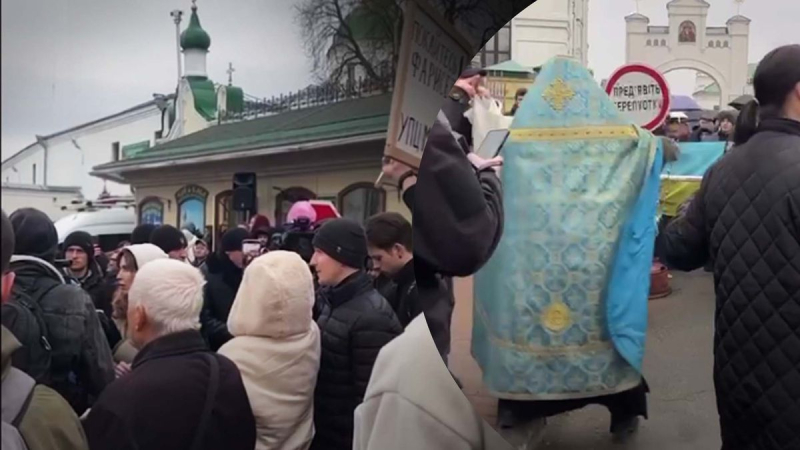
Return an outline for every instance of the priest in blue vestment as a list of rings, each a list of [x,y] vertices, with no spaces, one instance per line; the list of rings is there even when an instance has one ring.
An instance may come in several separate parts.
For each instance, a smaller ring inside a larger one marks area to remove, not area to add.
[[[529,421],[576,409],[592,403],[605,405],[611,413],[611,432],[624,436],[635,430],[640,416],[647,417],[647,385],[641,373],[647,323],[647,309],[663,153],[661,140],[634,124],[618,110],[585,67],[568,58],[555,58],[546,64],[516,112],[502,155],[505,161],[502,176],[505,211],[505,230],[496,252],[475,278],[472,353],[482,370],[484,383],[500,401],[498,415],[501,427],[512,427]]]

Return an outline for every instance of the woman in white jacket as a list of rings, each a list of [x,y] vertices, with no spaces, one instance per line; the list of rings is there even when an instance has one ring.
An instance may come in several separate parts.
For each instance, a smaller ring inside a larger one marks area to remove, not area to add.
[[[231,359],[240,370],[256,421],[257,431],[257,450],[307,450],[314,435],[313,414],[313,399],[320,359],[320,331],[311,318],[314,299],[314,287],[312,275],[308,266],[298,254],[284,251],[272,251],[253,260],[246,269],[227,322],[228,328],[234,338],[220,348],[219,353]]]

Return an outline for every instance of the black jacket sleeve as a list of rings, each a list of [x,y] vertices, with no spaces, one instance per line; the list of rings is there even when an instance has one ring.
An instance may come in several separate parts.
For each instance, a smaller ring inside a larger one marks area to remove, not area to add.
[[[85,329],[80,356],[80,371],[78,377],[92,396],[97,396],[115,379],[114,364],[111,348],[104,332],[94,305],[88,293],[78,288],[73,289],[74,294],[66,292],[66,288],[62,290],[67,295],[82,295],[84,310]]]
[[[502,183],[492,169],[478,173],[466,156],[465,143],[454,135],[446,122],[437,120],[431,130],[422,159],[417,183],[414,190],[420,190],[424,195],[414,196],[413,192],[407,195],[413,197],[414,229],[414,247],[415,259],[424,261],[437,272],[449,276],[469,276],[481,268],[489,259],[499,242],[503,227]]]
[[[358,404],[362,403],[375,362],[382,347],[403,332],[402,327],[393,312],[388,308],[380,314],[363,315],[356,321],[350,333],[351,344],[350,348],[351,354],[353,381]]]
[[[133,450],[138,449],[130,429],[122,418],[121,418],[113,411],[108,410],[104,405],[95,405],[91,410],[83,425],[89,448],[94,449],[106,449]]]
[[[213,300],[211,290],[206,284],[203,305],[200,318],[202,331],[212,351],[216,351],[233,337],[229,332],[226,323],[215,317],[212,308]]]
[[[714,166],[703,177],[700,188],[691,201],[685,213],[673,220],[656,239],[657,254],[663,255],[668,265],[678,270],[687,271],[692,271],[704,266],[709,259],[708,236],[706,229],[706,223],[705,199],[707,194],[709,181],[713,174]]]

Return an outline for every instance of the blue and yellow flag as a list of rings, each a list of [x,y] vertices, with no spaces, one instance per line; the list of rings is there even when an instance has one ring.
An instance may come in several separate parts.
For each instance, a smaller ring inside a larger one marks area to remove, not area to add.
[[[573,60],[557,58],[546,64],[515,115],[509,138],[502,151],[505,160],[503,173],[505,220],[504,234],[496,252],[475,278],[472,354],[482,369],[486,386],[499,398],[526,400],[555,400],[605,395],[623,391],[639,385],[647,320],[647,307],[662,163],[660,140],[638,127],[620,113],[586,68]]]
[[[679,207],[687,200],[694,195],[699,188],[703,177],[706,172],[724,153],[727,142],[698,142],[696,143],[679,143],[680,155],[677,161],[667,163],[664,167],[662,175],[661,202],[661,212],[668,216],[677,216]]]

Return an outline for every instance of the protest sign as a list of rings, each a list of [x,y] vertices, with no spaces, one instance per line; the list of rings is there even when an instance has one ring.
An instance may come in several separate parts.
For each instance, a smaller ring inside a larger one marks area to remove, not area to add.
[[[613,73],[606,86],[606,91],[619,110],[630,117],[636,124],[651,131],[657,128],[663,123],[670,111],[670,94],[668,84],[662,74],[650,67],[640,64],[631,64],[622,67]]]
[[[385,150],[384,155],[409,165],[418,168],[429,132],[439,111],[461,73],[471,61],[473,52],[468,41],[423,0],[406,0],[405,5],[401,47],[395,84]]]

